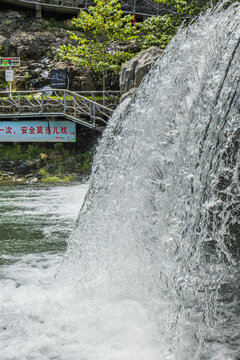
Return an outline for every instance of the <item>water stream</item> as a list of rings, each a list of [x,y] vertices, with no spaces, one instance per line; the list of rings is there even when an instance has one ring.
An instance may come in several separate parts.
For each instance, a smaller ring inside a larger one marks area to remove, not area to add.
[[[239,235],[240,196],[239,191],[239,118],[240,80],[239,76],[240,42],[240,6],[236,4],[226,10],[220,8],[204,16],[189,28],[180,31],[144,80],[133,99],[123,102],[111,119],[96,153],[89,189],[73,233],[69,238],[67,251],[53,281],[48,277],[36,285],[34,279],[18,286],[12,282],[5,284],[7,291],[1,295],[2,347],[0,353],[3,359],[122,360],[240,360],[240,344]]]

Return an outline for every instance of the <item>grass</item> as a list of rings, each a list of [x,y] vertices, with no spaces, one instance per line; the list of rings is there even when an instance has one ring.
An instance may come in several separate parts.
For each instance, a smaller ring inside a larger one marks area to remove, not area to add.
[[[48,175],[48,176],[42,178],[41,181],[41,182],[46,183],[50,183],[63,182],[67,182],[71,181],[73,177],[72,176],[72,175],[65,176],[62,178],[61,178],[57,176],[52,176]]]
[[[103,100],[103,96],[87,96],[80,94],[78,95],[93,101],[98,101],[102,102]],[[58,99],[64,100],[64,96],[60,96],[58,97],[53,95],[52,97],[52,95],[47,97],[43,95],[43,99],[47,99],[47,100],[51,99],[56,100],[60,100]],[[105,97],[105,102],[108,103],[118,103],[118,99],[116,98],[109,97]],[[26,95],[22,94],[20,98],[22,97],[22,98],[24,97],[29,100],[33,100],[33,96],[31,95]],[[38,99],[42,98],[41,97],[40,93],[38,97],[37,92],[38,94],[37,90],[36,93],[33,93],[34,97]],[[65,99],[68,100],[73,100],[74,98],[75,97],[66,96]],[[12,95],[12,99],[17,100],[18,100],[18,96]],[[4,96],[0,98],[1,99],[6,100],[9,98],[6,96]],[[53,90],[50,91],[54,91],[54,88]],[[76,96],[77,98],[77,93]]]

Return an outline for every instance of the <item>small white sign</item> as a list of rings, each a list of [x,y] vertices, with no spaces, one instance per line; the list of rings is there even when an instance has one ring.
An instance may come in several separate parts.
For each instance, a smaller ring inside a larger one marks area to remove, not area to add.
[[[9,82],[13,82],[14,80],[14,71],[12,70],[5,70],[5,81]]]

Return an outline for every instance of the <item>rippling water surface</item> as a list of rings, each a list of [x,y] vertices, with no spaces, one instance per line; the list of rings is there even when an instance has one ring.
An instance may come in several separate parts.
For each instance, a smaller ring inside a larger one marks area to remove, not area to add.
[[[28,254],[55,253],[62,253],[66,248],[66,240],[72,229],[85,194],[87,186],[86,185],[47,187],[40,186],[32,187],[18,186],[0,186],[0,211],[1,215],[0,222],[0,260],[2,265],[15,261]]]
[[[86,185],[34,186],[14,186],[0,186],[0,284],[0,359],[15,359],[19,360],[30,359],[50,359],[49,355],[43,355],[46,351],[49,341],[41,340],[41,336],[47,340],[48,332],[44,325],[44,319],[41,319],[41,314],[57,298],[59,303],[59,293],[55,294],[51,285],[62,261],[63,255],[66,249],[67,240],[73,229],[88,186]],[[43,334],[37,330],[38,326],[42,327]],[[52,310],[54,316],[59,315]],[[39,354],[38,345],[42,350]]]
[[[88,185],[62,186],[50,186],[46,187],[40,186],[33,187],[19,186],[0,186],[0,211],[1,215],[0,224],[0,260],[2,265],[6,264],[8,261],[13,262],[28,254],[55,253],[59,254],[66,250],[66,241],[73,227]]]

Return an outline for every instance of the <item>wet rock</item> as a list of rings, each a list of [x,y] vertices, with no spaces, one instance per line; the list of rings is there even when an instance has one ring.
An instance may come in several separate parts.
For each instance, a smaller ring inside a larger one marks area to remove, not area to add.
[[[34,177],[34,174],[28,174],[24,177],[27,179],[32,179],[30,178]]]
[[[23,178],[17,178],[16,181],[18,183],[25,183],[25,179]]]
[[[46,171],[52,173],[50,172],[54,171],[55,167],[55,164],[53,163],[49,163],[45,166],[46,170]]]
[[[7,159],[3,159],[5,160],[0,161],[0,169],[3,171],[11,171],[15,163],[14,162]]]
[[[151,67],[159,57],[163,54],[163,50],[157,47],[153,46],[146,50],[141,52],[132,59],[124,64],[121,69],[120,76],[120,90],[122,93],[126,93],[133,88],[137,88],[140,84],[143,78],[149,71]]]
[[[34,172],[37,168],[37,167],[40,162],[41,161],[37,159],[37,160],[26,161],[22,161],[19,165],[15,167],[15,174],[18,175],[27,175],[32,172]]]
[[[32,184],[38,183],[38,181],[39,181],[37,177],[33,177],[32,180],[31,178],[29,183]]]
[[[127,98],[132,98],[135,93],[137,89],[137,87],[132,87],[134,88],[131,88],[128,92],[123,94],[121,97],[120,102],[121,102]]]
[[[28,166],[28,163],[26,162],[22,162],[20,165],[15,168],[15,173],[18,175],[27,175],[29,173],[30,169]]]

